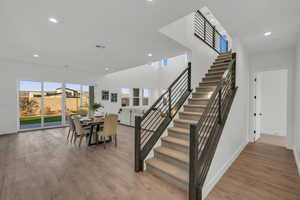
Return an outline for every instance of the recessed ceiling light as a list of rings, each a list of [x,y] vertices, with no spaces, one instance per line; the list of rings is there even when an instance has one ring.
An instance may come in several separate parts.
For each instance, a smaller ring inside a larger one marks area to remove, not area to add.
[[[147,0],[148,2],[152,2],[154,0]]]
[[[36,58],[41,57],[37,54],[34,54],[33,57]]]
[[[106,46],[102,44],[96,45],[97,48],[104,48],[102,49],[106,48]]]
[[[152,57],[152,54],[150,53],[147,55],[150,57]]]
[[[264,33],[264,36],[269,36],[273,33],[271,32],[268,32]]]
[[[58,20],[54,18],[52,18],[52,17],[48,19],[49,21],[56,24],[57,22],[58,24]]]
[[[104,69],[107,71],[110,69],[107,67]]]

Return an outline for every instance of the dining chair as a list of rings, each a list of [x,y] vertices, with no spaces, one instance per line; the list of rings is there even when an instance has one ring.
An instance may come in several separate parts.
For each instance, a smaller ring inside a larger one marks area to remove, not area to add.
[[[117,146],[117,127],[118,115],[114,114],[107,114],[104,119],[104,126],[102,131],[100,132],[99,137],[104,137],[104,148],[106,148],[105,139],[107,137],[114,137],[115,145],[116,148]]]
[[[74,122],[72,116],[73,115],[68,115],[67,118],[69,125],[69,129],[67,137],[67,141],[69,141],[70,133],[71,135],[71,142],[72,142],[74,134],[75,134],[75,127]]]
[[[79,147],[80,147],[83,139],[85,137],[90,133],[90,129],[87,129],[83,128],[83,127],[80,122],[80,118],[77,116],[75,116],[73,120],[74,120],[74,123],[76,132],[74,142],[75,144],[76,142],[77,137],[81,138],[80,139],[79,143]]]

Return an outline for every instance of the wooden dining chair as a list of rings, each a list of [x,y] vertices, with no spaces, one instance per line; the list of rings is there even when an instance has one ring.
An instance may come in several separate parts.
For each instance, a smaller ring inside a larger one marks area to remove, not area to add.
[[[76,145],[76,140],[78,136],[80,138],[79,142],[79,146],[80,148],[83,138],[85,137],[90,133],[90,129],[87,129],[83,128],[83,127],[80,122],[80,118],[77,116],[75,116],[73,120],[74,120],[74,123],[76,132],[74,142]]]
[[[104,137],[104,148],[106,148],[105,139],[107,137],[114,137],[115,145],[116,148],[117,146],[117,127],[118,115],[114,114],[107,114],[104,119],[104,125],[103,129],[100,133],[99,135],[100,137]]]

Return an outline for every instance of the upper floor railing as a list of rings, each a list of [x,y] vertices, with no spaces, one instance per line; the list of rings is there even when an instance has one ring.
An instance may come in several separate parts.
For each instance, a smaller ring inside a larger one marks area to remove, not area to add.
[[[194,35],[200,39],[209,46],[214,49],[217,53],[221,53],[228,52],[229,50],[227,36],[223,35],[218,31],[214,25],[212,25],[210,21],[198,10],[195,14],[194,19]]]
[[[190,141],[189,158],[190,162],[189,175],[189,200],[198,200],[202,199],[202,189],[204,184],[213,158],[229,112],[236,90],[236,57],[234,53],[232,59],[229,64],[228,69],[224,74],[222,78],[211,96],[207,106],[205,110],[202,114],[200,119],[196,125],[191,125],[190,130]]]
[[[169,87],[158,99],[145,114],[141,117],[136,117],[135,122],[135,172],[143,171],[144,167],[143,168],[144,161],[147,156],[154,146],[177,113],[188,97],[192,91],[191,86],[191,64],[189,63],[188,67],[183,71]]]

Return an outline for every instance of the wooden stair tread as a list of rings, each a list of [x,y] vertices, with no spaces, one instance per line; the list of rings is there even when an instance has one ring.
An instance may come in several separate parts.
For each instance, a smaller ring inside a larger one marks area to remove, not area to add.
[[[210,72],[206,73],[206,77],[208,77],[213,76],[217,74],[217,75],[221,76],[225,73],[221,71],[208,71]]]
[[[151,158],[151,159],[146,160],[146,163],[154,167],[171,176],[175,177],[183,182],[188,183],[188,172],[185,170],[181,168],[177,167],[174,165],[168,163],[159,159],[155,158]]]
[[[207,78],[212,79],[216,78],[217,80],[217,78],[221,79],[222,78],[222,74],[220,73],[221,74],[208,76],[207,75],[203,78],[205,78],[209,79]]]
[[[196,124],[199,122],[197,120],[185,119],[174,119],[175,122],[185,123],[192,124]]]
[[[196,98],[193,97],[189,99],[196,100],[209,100],[211,98],[199,97],[201,98]]]
[[[201,116],[203,114],[200,112],[193,112],[187,111],[183,111],[179,113],[183,114],[188,115]]]
[[[199,88],[202,89],[200,88],[205,89],[215,89],[217,87],[215,86],[204,86],[202,85],[196,88]]]
[[[228,66],[212,66],[210,70],[217,70],[228,69]]]
[[[188,140],[176,138],[177,137],[165,136],[167,137],[163,137],[162,140],[168,142],[180,145],[187,147],[189,146],[189,142]]]
[[[156,148],[155,147],[154,151],[170,157],[174,159],[178,160],[185,163],[188,163],[189,160],[188,155],[187,153],[183,153],[183,152],[168,148],[161,146]]]
[[[204,91],[196,92],[198,91],[194,92],[191,94],[200,95],[205,95],[210,93],[206,91]]]
[[[219,80],[206,80],[201,82],[198,84],[205,83],[203,84],[208,83],[217,83],[221,81]]]
[[[206,108],[206,105],[199,105],[191,104],[188,104],[184,105],[185,107],[196,108]]]
[[[189,130],[184,128],[174,127],[170,127],[172,128],[168,128],[168,130],[183,134],[189,134]]]

